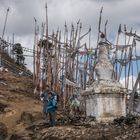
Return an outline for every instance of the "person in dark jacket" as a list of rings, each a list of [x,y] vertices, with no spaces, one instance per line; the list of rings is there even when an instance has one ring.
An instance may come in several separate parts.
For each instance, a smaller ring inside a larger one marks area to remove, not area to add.
[[[48,99],[48,92],[50,92],[50,89],[48,85],[46,85],[44,90],[41,94],[40,96],[41,100],[42,102],[43,100],[43,111],[46,115],[46,111],[45,110],[47,109],[45,109],[47,105]]]
[[[57,101],[53,93],[53,92],[50,91],[50,90],[46,90],[41,94],[41,98],[43,99],[44,106],[43,104],[43,111],[46,115],[46,117],[49,116],[49,124],[50,126],[54,126],[55,124],[55,120],[56,112],[57,106],[56,108],[57,104]],[[48,89],[48,87],[46,88]]]
[[[45,112],[48,116],[49,114],[49,120],[50,126],[54,126],[55,124],[56,109],[57,103],[57,99],[56,101],[55,97],[52,92],[48,92],[48,99],[47,106],[45,108]]]

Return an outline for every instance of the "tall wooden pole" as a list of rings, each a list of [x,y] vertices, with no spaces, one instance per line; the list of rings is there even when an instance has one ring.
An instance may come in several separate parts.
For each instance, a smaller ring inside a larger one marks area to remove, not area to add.
[[[116,60],[117,60],[118,56],[118,49],[117,49],[120,35],[121,31],[121,25],[120,23],[118,31],[116,44],[115,57],[115,63],[114,65],[115,67],[114,77],[117,81],[118,79],[118,64]]]
[[[127,47],[125,49],[124,60],[125,58],[125,89],[127,84],[126,77],[126,68],[127,66],[126,59]],[[125,38],[125,47],[126,45],[126,40],[127,42],[126,33],[127,28],[126,30],[126,25],[124,25]]]
[[[37,41],[36,43],[37,39],[37,30],[36,32],[37,28],[36,30],[37,26],[37,21],[34,17],[35,27],[34,40],[33,54],[33,81],[35,85],[36,75],[35,76],[36,71],[36,63],[35,65],[36,59],[36,45]]]
[[[9,9],[8,7],[6,14],[6,18],[5,19],[3,31],[2,35],[2,39],[3,41],[4,37],[6,27],[7,21],[9,10]]]
[[[102,17],[103,7],[101,7],[99,19],[98,27],[98,31],[97,44],[97,49],[98,47],[99,38],[101,30],[101,25]]]
[[[48,77],[49,76],[49,73],[48,73],[48,58],[50,57],[48,56],[48,12],[47,12],[47,2],[45,7],[46,8],[46,47],[44,48],[44,57],[45,57],[45,62],[44,63],[45,66],[44,67],[45,68],[45,77],[47,78],[44,82],[44,84],[46,84],[46,82],[47,82],[48,85],[48,78],[50,78]],[[47,80],[47,81],[46,81]]]

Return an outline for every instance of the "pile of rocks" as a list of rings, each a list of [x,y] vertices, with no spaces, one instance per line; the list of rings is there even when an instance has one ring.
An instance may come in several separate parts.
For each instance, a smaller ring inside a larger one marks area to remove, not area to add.
[[[121,117],[117,119],[116,119],[111,123],[96,123],[98,122],[94,121],[94,118],[89,119],[89,118],[84,120],[83,123],[81,120],[81,123],[76,121],[74,122],[70,125],[70,123],[66,124],[56,125],[56,127],[49,127],[46,122],[42,119],[43,120],[35,120],[31,123],[25,127],[24,131],[17,132],[17,133],[12,135],[10,140],[27,140],[32,139],[39,140],[37,139],[44,140],[70,140],[87,140],[91,139],[98,140],[104,139],[102,140],[110,140],[115,139],[113,140],[118,140],[122,139],[127,140],[135,139],[138,140],[140,136],[140,118],[131,116],[126,116],[128,117]]]
[[[19,123],[23,122],[25,124],[29,124],[29,125],[39,120],[43,120],[43,114],[40,112],[33,112],[35,111],[30,112],[26,111],[27,112],[23,112],[21,115],[21,117],[19,121],[18,120]]]
[[[9,106],[6,104],[4,104],[0,102],[0,114],[4,112],[5,112],[5,109]]]
[[[6,126],[5,125],[5,124],[0,122],[0,140],[5,140],[6,139],[8,135],[8,131]]]

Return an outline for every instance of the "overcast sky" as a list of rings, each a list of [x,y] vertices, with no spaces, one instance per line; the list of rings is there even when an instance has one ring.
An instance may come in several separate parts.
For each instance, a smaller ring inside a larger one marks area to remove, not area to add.
[[[9,17],[8,18],[6,32],[5,36],[11,36],[14,32],[17,38],[18,39],[22,39],[27,42],[24,44],[27,44],[33,42],[33,40],[32,36],[34,32],[34,21],[33,19],[35,16],[38,21],[38,24],[41,25],[41,21],[45,21],[45,5],[46,1],[48,4],[48,8],[49,26],[50,31],[59,27],[63,30],[65,21],[70,25],[72,21],[73,22],[76,23],[80,18],[83,24],[83,31],[87,30],[87,29],[90,25],[92,28],[93,40],[95,35],[96,38],[98,21],[100,9],[103,5],[104,8],[103,13],[103,26],[106,19],[108,19],[109,20],[108,25],[108,35],[114,37],[117,31],[117,29],[120,23],[123,25],[123,24],[127,24],[129,30],[132,27],[139,32],[140,22],[139,23],[140,17],[140,0],[0,0],[0,32],[2,35],[3,26],[7,7],[10,7]]]
[[[107,31],[109,40],[114,40],[117,33],[118,28],[119,24],[126,25],[129,30],[132,26],[134,30],[137,30],[138,35],[140,32],[140,0],[0,0],[0,34],[2,34],[3,27],[6,13],[6,9],[9,7],[10,9],[5,36],[5,38],[9,37],[12,38],[12,34],[15,33],[15,41],[20,42],[23,46],[32,48],[33,46],[34,23],[34,16],[37,20],[39,25],[45,21],[45,4],[47,1],[48,5],[49,28],[50,33],[53,29],[56,30],[58,26],[62,31],[64,28],[65,20],[70,27],[71,22],[76,23],[80,19],[83,24],[83,32],[85,32],[91,25],[92,29],[92,42],[95,42],[97,35],[97,31],[99,15],[100,10],[102,6],[104,7],[103,12],[102,19],[102,30],[105,22],[108,18],[108,24]]]

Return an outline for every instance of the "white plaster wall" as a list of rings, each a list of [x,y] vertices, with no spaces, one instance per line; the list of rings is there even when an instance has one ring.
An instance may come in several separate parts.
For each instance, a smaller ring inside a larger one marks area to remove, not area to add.
[[[97,108],[98,110],[97,105],[97,99],[94,95],[93,97],[86,99],[86,112],[87,116],[97,116]]]
[[[105,121],[112,120],[115,118],[122,116],[126,116],[126,100],[125,96],[122,96],[118,94],[96,94],[96,97],[95,95],[91,98],[86,99],[86,112],[87,116],[92,116],[96,117],[97,120]]]

